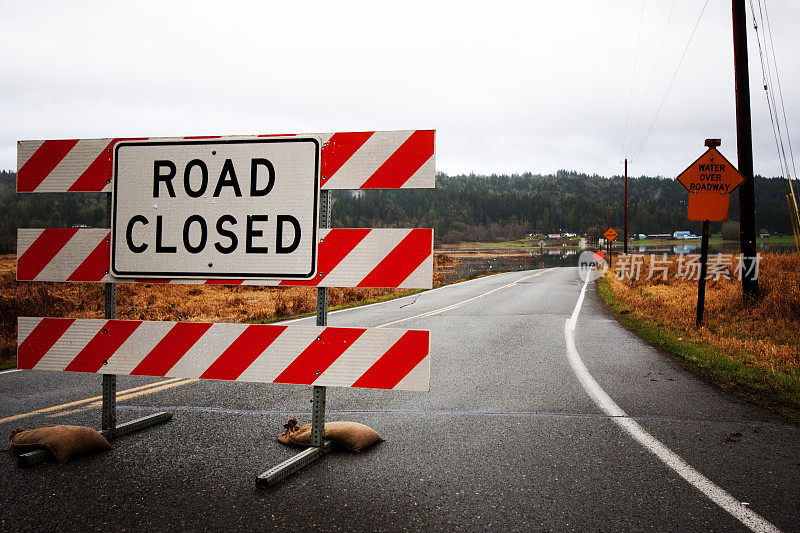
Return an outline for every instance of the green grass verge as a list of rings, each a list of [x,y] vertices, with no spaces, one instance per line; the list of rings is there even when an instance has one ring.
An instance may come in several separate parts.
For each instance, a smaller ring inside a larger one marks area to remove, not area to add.
[[[9,369],[16,368],[16,359],[12,357],[12,358],[0,360],[0,371]]]
[[[684,340],[680,331],[666,324],[648,320],[638,317],[625,305],[617,300],[606,279],[600,278],[597,284],[598,291],[612,313],[642,338],[676,360],[684,367],[718,388],[778,414],[796,424],[800,424],[800,373],[789,374],[778,371],[767,372],[747,365],[730,357],[707,345],[698,342]]]

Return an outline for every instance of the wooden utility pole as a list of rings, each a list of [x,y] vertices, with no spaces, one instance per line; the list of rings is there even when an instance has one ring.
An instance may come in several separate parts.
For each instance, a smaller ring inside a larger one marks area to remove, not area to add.
[[[749,304],[758,297],[758,281],[755,215],[752,139],[747,46],[745,0],[732,0],[732,12],[735,78],[736,112],[738,169],[744,179],[739,191],[740,221],[740,246],[742,257],[742,280],[744,303]]]
[[[624,178],[624,220],[623,239],[624,243],[623,248],[623,253],[626,254],[628,253],[628,162],[626,157],[624,163],[624,171],[625,169]]]

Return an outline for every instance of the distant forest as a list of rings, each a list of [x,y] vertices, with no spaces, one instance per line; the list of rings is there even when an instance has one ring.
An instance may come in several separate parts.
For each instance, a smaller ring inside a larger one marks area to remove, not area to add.
[[[554,175],[465,175],[451,176],[441,173],[437,174],[436,189],[357,191],[335,191],[333,210],[334,227],[434,227],[437,242],[488,241],[518,239],[530,233],[587,233],[592,226],[606,230],[607,208],[611,206],[611,225],[622,233],[624,180],[620,175],[610,178],[560,170]],[[702,222],[688,222],[686,218],[688,193],[674,179],[639,177],[629,178],[628,189],[629,234],[671,233],[678,230],[701,231]],[[792,233],[785,199],[789,187],[785,180],[756,176],[757,227],[772,233]],[[730,220],[738,220],[738,191],[731,195]],[[720,232],[721,223],[714,223],[711,232]]]
[[[333,227],[433,227],[437,243],[455,243],[465,241],[492,241],[518,239],[530,233],[587,233],[592,226],[605,230],[607,207],[612,207],[611,224],[622,232],[623,177],[610,178],[560,170],[554,175],[449,175],[437,173],[436,189],[334,191]],[[95,227],[105,227],[106,196],[98,193],[18,194],[15,189],[16,173],[0,170],[0,253],[15,251],[16,228],[69,227],[80,224]],[[686,221],[687,192],[673,179],[639,177],[629,179],[629,234],[671,233],[682,229],[700,232],[701,223]],[[785,180],[756,176],[757,227],[772,233],[791,233],[785,196],[789,190]],[[731,220],[738,220],[738,192],[734,192],[731,199]],[[711,232],[719,232],[720,224],[713,224]]]

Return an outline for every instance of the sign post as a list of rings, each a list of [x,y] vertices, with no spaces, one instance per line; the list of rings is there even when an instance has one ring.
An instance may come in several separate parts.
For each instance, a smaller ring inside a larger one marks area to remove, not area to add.
[[[272,486],[330,452],[333,446],[332,441],[325,441],[325,427],[326,387],[322,386],[312,386],[312,427],[310,447],[281,463],[257,476],[256,481],[257,486],[271,487]],[[316,326],[327,326],[328,287],[317,287]],[[330,229],[331,207],[329,190],[325,190],[321,192],[320,205],[320,229]]]
[[[743,183],[744,179],[738,171],[716,148],[721,145],[721,139],[705,139],[705,145],[709,149],[675,179],[689,192],[687,220],[704,222],[701,246],[701,265],[698,292],[696,327],[700,327],[703,321],[708,249],[711,221],[728,221],[730,193]]]
[[[612,244],[614,240],[618,235],[618,234],[613,228],[609,227],[607,231],[604,234],[604,235],[608,242],[609,266],[613,266]]]
[[[704,220],[703,222],[701,246],[701,261],[700,276],[698,288],[698,298],[696,320],[696,327],[700,327],[703,321],[704,307],[705,292],[707,272],[707,263],[710,228],[710,220]]]

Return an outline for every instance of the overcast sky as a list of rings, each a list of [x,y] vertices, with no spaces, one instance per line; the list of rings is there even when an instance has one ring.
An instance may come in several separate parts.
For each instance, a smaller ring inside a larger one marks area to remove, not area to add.
[[[663,99],[703,5],[703,0],[647,0],[642,12],[642,0],[397,2],[307,1],[76,2],[0,1],[0,168],[16,169],[16,140],[30,139],[241,134],[414,129],[437,129],[437,169],[449,173],[549,173],[563,168],[604,175],[621,174],[623,156],[631,158],[630,174],[675,176],[704,151],[704,138],[721,137],[723,153],[736,162],[731,13],[730,0],[710,0],[669,95]],[[800,65],[798,61],[800,1],[769,0],[769,13],[791,137],[800,144]],[[749,19],[750,71],[756,173],[781,174],[764,94],[755,35]],[[662,101],[664,105],[640,154],[640,148]]]

